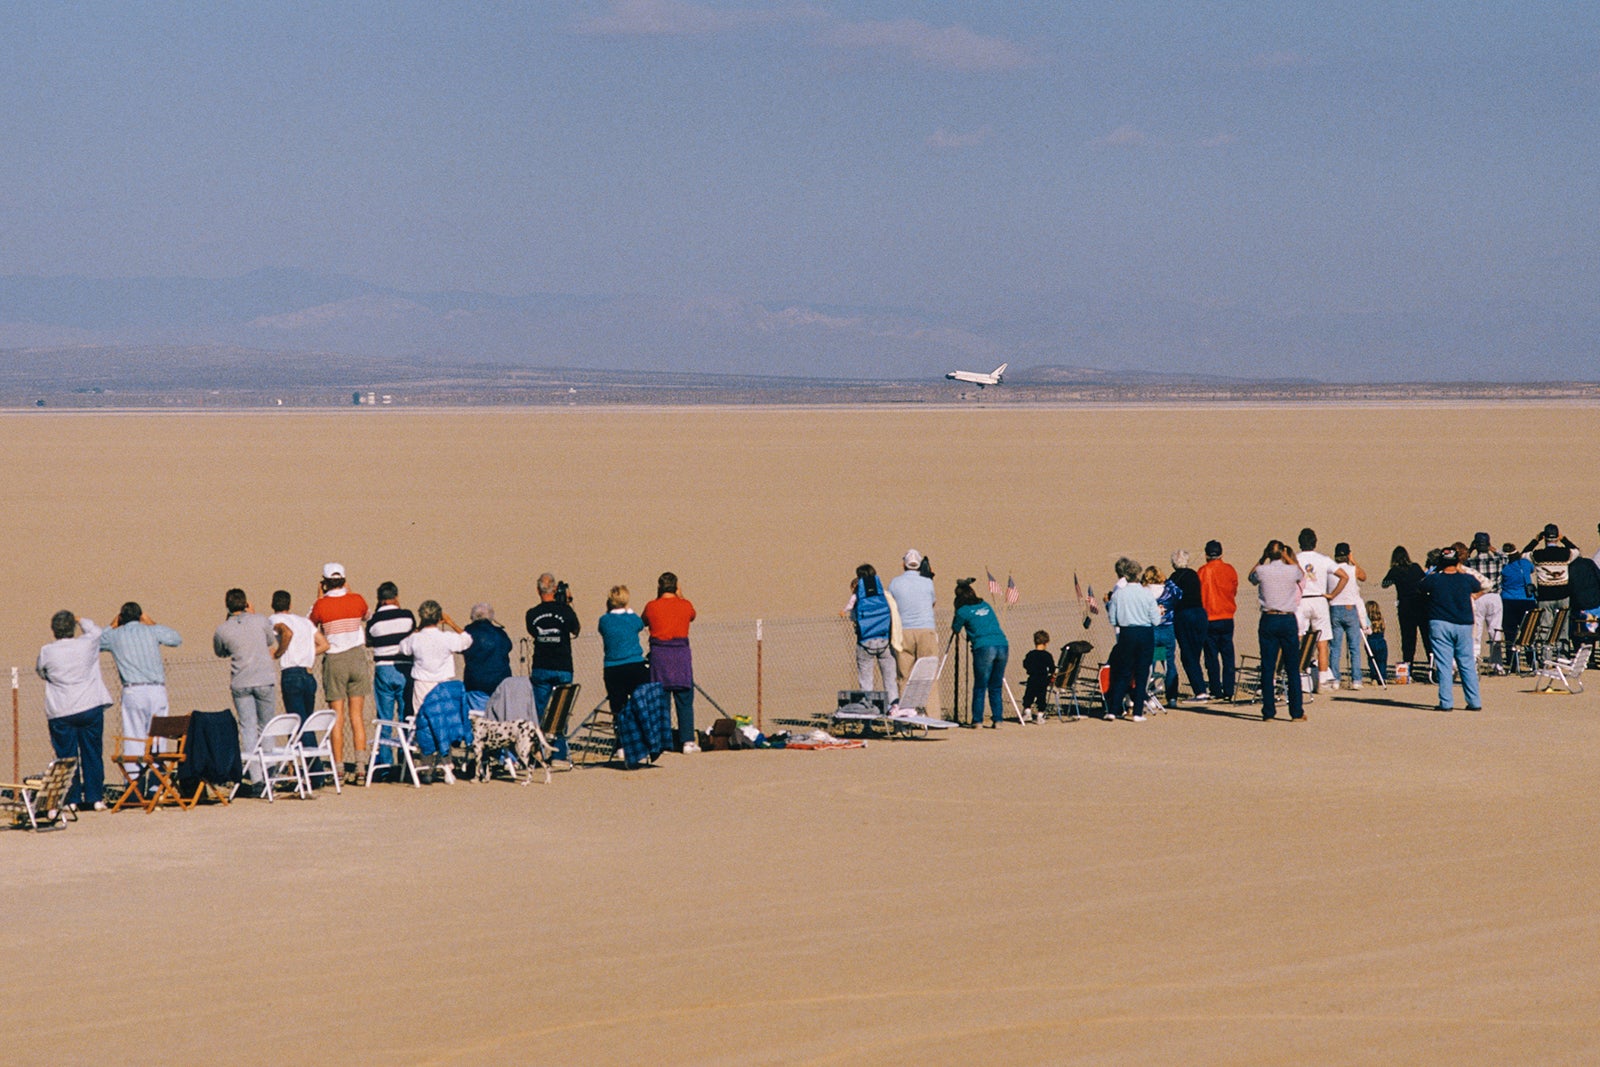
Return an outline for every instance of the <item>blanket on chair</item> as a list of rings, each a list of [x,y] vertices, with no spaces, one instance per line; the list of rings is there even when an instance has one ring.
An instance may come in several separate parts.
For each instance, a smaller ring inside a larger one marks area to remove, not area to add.
[[[454,680],[437,684],[427,695],[416,717],[416,743],[422,754],[429,756],[449,756],[452,744],[472,742],[473,732],[468,718],[465,690],[461,681]]]
[[[618,746],[622,749],[626,766],[632,768],[659,756],[671,746],[670,699],[666,690],[660,683],[652,682],[637,687],[622,709],[613,709],[614,728]]]

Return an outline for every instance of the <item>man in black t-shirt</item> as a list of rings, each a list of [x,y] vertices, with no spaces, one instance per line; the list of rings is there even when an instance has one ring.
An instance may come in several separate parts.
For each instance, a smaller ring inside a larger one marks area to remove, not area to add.
[[[546,572],[537,579],[540,603],[526,611],[525,626],[534,643],[529,676],[537,713],[541,720],[554,686],[573,682],[571,639],[581,632],[581,622],[569,602],[570,598],[564,582],[559,585],[552,574]],[[567,759],[567,748],[565,738],[550,737],[557,758]]]

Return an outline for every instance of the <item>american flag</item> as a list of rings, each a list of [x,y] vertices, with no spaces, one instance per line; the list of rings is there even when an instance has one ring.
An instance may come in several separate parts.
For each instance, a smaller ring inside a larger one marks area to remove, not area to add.
[[[998,582],[994,575],[986,569],[986,573],[988,584],[988,588],[991,596],[998,597],[1000,593],[1000,587]]]
[[[1075,597],[1080,603],[1084,601],[1084,591],[1078,576],[1075,571],[1073,576],[1074,584]]]
[[[1101,611],[1093,592],[1092,586],[1090,586],[1087,593],[1087,604],[1091,614],[1097,614]]]
[[[1008,574],[1005,597],[1006,603],[1010,605],[1017,603],[1020,597],[1020,593],[1016,585],[1012,576]]]

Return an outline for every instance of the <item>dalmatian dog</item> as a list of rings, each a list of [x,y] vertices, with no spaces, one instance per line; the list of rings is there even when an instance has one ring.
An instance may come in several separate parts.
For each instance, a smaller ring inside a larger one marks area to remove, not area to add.
[[[535,759],[543,768],[545,783],[550,782],[549,748],[537,725],[527,720],[501,721],[475,716],[472,720],[474,734],[469,754],[475,766],[477,781],[487,781],[490,777],[491,762],[495,757],[484,758],[486,753],[514,754],[517,766],[509,768],[514,779],[524,785],[531,784]]]

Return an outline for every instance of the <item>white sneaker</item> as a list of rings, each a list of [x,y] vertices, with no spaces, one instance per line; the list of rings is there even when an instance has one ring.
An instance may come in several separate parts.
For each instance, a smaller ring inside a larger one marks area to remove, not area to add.
[[[681,750],[682,754],[692,754],[701,752],[701,749],[696,742],[686,742]]]
[[[1141,713],[1137,713],[1132,716],[1132,721],[1137,722],[1142,722],[1146,721],[1146,716]]]
[[[1208,703],[1211,699],[1208,693],[1201,693],[1194,695],[1191,699],[1193,703]]]
[[[451,768],[447,766],[442,768],[443,780],[445,784],[450,785],[455,784],[457,780]]]
[[[1358,681],[1351,684],[1350,687],[1353,690],[1359,690],[1363,687],[1363,683]]]
[[[1327,688],[1331,690],[1340,690],[1340,683],[1336,679],[1331,681],[1324,680],[1322,684]]]

